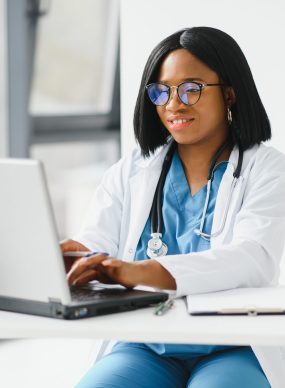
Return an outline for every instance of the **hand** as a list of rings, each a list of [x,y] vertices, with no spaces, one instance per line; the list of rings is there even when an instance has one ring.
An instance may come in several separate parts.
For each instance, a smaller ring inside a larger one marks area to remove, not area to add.
[[[65,240],[60,243],[60,248],[63,254],[64,253],[70,251],[91,251],[82,244],[74,240],[68,239],[70,240]],[[63,256],[66,273],[68,273],[75,262],[81,258],[77,257]]]
[[[67,276],[68,282],[71,285],[83,285],[93,280],[97,280],[103,283],[110,284],[120,284],[128,288],[132,288],[138,284],[135,279],[136,270],[137,266],[136,263],[129,263],[99,253],[93,256],[81,258],[74,263]]]
[[[70,285],[82,285],[93,280],[97,280],[103,283],[112,284],[120,284],[128,288],[132,288],[138,285],[144,285],[157,288],[175,290],[176,288],[176,284],[175,280],[167,270],[155,260],[146,260],[131,262],[132,263],[113,258],[100,253],[89,257],[84,257],[75,262],[67,276],[68,281]]]

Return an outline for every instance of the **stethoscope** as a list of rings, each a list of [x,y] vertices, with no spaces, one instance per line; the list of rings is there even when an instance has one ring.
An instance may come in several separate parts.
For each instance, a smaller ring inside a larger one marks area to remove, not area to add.
[[[172,158],[177,146],[176,142],[172,140],[167,153],[163,162],[162,169],[155,192],[150,214],[151,222],[151,239],[148,241],[147,254],[149,258],[154,258],[167,255],[168,247],[162,240],[162,231],[164,226],[162,212],[162,194],[165,181],[168,172],[171,164]],[[208,206],[210,197],[211,186],[213,179],[215,170],[220,164],[226,162],[224,161],[217,163],[217,161],[223,152],[229,144],[228,140],[218,149],[211,162],[207,179],[207,186],[206,197],[199,229],[195,229],[194,233],[206,240],[209,240],[213,237],[217,237],[223,232],[225,225],[234,189],[240,176],[243,159],[243,150],[240,146],[239,149],[238,163],[234,172],[229,194],[226,203],[224,212],[220,226],[216,232],[208,234],[203,231]],[[226,163],[230,163],[227,160]]]

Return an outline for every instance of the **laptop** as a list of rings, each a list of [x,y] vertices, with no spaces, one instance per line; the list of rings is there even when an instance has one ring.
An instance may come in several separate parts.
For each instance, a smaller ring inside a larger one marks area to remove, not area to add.
[[[56,229],[43,166],[40,161],[28,159],[0,159],[0,179],[1,183],[0,200],[0,234],[1,238],[0,273],[0,309],[10,311],[64,319],[75,319],[131,310],[152,305],[167,300],[168,294],[164,292],[156,292],[136,289],[130,290],[118,285],[110,287],[94,282],[81,287],[70,287],[67,282],[63,258],[59,246],[59,239]]]

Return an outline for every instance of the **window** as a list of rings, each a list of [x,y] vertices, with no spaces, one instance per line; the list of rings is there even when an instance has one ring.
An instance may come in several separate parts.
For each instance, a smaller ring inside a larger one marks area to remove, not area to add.
[[[51,141],[88,139],[101,135],[108,136],[107,131],[118,130],[120,125],[120,94],[119,71],[119,0],[114,0],[53,0],[46,15],[39,19],[34,59],[34,67],[30,99],[30,111],[32,118],[32,143]]]
[[[21,2],[7,1],[8,70],[9,112],[9,155],[17,157],[29,156],[30,145],[36,143],[95,139],[109,137],[116,132],[117,136],[120,125],[119,41],[119,0],[55,0],[51,1],[27,0]]]
[[[118,41],[118,14],[117,1],[107,0],[54,0],[45,16],[39,19],[34,60],[34,66],[30,105],[30,111],[34,116],[42,115],[51,116],[84,115],[82,114],[94,115],[101,113],[108,114],[112,109],[112,96],[114,84]]]
[[[8,62],[8,89],[9,157],[31,157],[43,160],[46,170],[52,202],[57,221],[60,238],[74,234],[81,222],[88,202],[105,169],[119,158],[120,99],[119,64],[119,0],[23,0],[23,1],[6,1],[7,14]]]

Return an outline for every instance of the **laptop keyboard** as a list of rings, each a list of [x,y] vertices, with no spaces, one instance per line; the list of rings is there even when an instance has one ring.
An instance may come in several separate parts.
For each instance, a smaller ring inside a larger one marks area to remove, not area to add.
[[[123,288],[110,288],[94,287],[90,287],[87,285],[85,286],[71,286],[70,289],[72,300],[79,301],[93,301],[97,299],[102,299],[103,296],[104,298],[105,299],[112,298],[125,295],[129,291]]]

